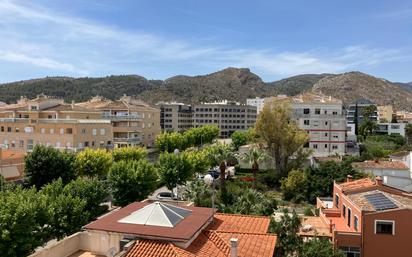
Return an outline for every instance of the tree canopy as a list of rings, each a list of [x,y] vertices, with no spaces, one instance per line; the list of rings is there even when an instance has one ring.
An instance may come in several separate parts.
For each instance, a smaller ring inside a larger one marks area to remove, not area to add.
[[[118,162],[116,161],[126,160],[130,161],[133,160],[138,161],[146,158],[148,153],[146,149],[141,147],[119,147],[121,148],[116,148],[112,151],[113,161]]]
[[[112,155],[104,149],[99,149],[95,150],[87,148],[76,155],[75,166],[79,173],[84,176],[105,178],[112,164]]]
[[[180,153],[181,154],[169,153],[165,152],[160,154],[158,162],[159,175],[161,183],[163,183],[169,190],[173,190],[177,185],[182,185],[186,183],[186,181],[193,177],[194,173],[193,172],[193,167],[187,155]]]

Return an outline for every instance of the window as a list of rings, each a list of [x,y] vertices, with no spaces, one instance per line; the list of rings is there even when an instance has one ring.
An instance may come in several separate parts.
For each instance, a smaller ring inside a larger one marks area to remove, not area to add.
[[[93,136],[97,135],[97,130],[98,129],[94,128],[92,130],[92,135],[95,135]]]
[[[324,147],[327,148],[328,148],[328,144],[325,144]]]
[[[324,133],[324,136],[327,137],[328,137],[328,133]]]
[[[45,132],[45,128],[41,128],[40,130],[41,134],[44,134]]]
[[[87,141],[85,141],[84,144],[85,147],[88,147],[89,146],[89,142]]]
[[[72,134],[73,133],[73,129],[71,128],[66,128],[66,134]]]
[[[12,128],[11,127],[7,127],[7,132],[12,132]]]
[[[81,131],[82,134],[86,134],[86,129],[84,127]]]
[[[318,147],[317,143],[316,145],[315,143],[313,146],[314,149],[317,149]]]
[[[64,128],[60,128],[60,134],[64,134]]]
[[[322,111],[318,108],[315,109],[315,114],[319,115],[321,112]]]
[[[345,256],[350,257],[360,257],[360,247],[344,246],[339,247],[339,248]]]
[[[310,125],[310,121],[308,120],[304,120],[304,125]]]
[[[4,132],[4,126],[1,126],[0,131],[3,132]]]
[[[303,114],[310,114],[310,109],[308,108],[304,108],[303,110]]]
[[[358,217],[356,216],[354,216],[354,228],[357,232],[358,230]]]
[[[331,114],[336,115],[339,113],[337,111],[332,111],[334,112]]]
[[[339,197],[336,193],[335,198],[335,207],[338,208],[339,208]]]
[[[100,131],[100,135],[105,135],[106,131],[105,128],[101,128]]]
[[[54,129],[52,127],[50,130],[50,134],[54,134]]]
[[[18,127],[16,127],[15,130],[16,133],[19,133],[20,132],[20,128]]]
[[[20,148],[23,148],[24,146],[24,140],[20,140],[19,143]]]
[[[34,141],[32,139],[28,139],[27,142],[27,148],[28,150],[32,150],[34,146]]]
[[[332,145],[332,149],[335,150],[339,149],[338,148],[338,146],[336,145]]]
[[[345,219],[346,215],[346,207],[347,206],[343,205],[342,214],[342,215]]]
[[[351,210],[349,207],[347,210],[348,216],[347,223],[348,227],[351,227]]]
[[[381,220],[375,220],[375,234],[383,234],[394,235],[395,233],[395,221]]]

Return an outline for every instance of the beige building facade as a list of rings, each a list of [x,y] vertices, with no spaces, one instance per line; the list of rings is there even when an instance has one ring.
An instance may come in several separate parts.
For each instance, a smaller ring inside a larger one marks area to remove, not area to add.
[[[181,132],[189,129],[193,127],[193,115],[192,106],[181,103],[173,102],[168,103],[166,102],[161,102],[157,104],[160,108],[160,126],[163,131],[172,131]]]

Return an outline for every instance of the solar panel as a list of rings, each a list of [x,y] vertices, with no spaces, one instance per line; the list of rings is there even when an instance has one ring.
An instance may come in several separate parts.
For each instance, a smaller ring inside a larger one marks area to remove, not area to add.
[[[380,210],[393,209],[398,207],[395,203],[382,193],[374,193],[376,194],[365,195],[365,197],[369,203],[373,205],[373,206],[376,210]]]

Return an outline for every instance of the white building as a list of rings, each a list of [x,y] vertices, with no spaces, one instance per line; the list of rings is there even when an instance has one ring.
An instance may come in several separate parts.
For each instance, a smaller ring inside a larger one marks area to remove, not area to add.
[[[246,104],[252,106],[256,106],[257,110],[257,114],[259,114],[262,109],[263,109],[265,98],[261,98],[257,97],[255,98],[247,99],[246,102]]]

